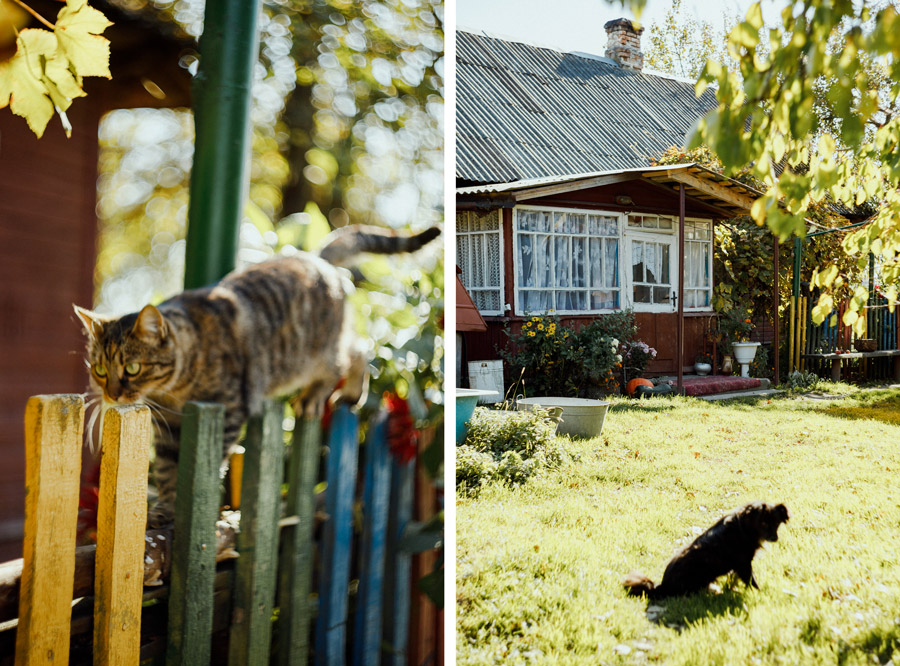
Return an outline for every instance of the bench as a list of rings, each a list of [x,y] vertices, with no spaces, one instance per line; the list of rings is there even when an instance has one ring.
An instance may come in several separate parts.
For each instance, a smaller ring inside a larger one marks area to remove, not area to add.
[[[900,349],[893,350],[879,350],[870,352],[820,353],[810,353],[802,354],[802,358],[825,360],[831,360],[831,380],[835,382],[840,381],[841,369],[841,360],[849,359],[893,357],[893,368],[895,380],[900,381]]]

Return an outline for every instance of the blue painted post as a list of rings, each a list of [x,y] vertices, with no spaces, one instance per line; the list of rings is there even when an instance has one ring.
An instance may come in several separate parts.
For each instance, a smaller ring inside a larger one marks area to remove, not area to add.
[[[415,460],[404,464],[392,460],[391,494],[388,527],[388,550],[385,571],[384,623],[383,640],[392,652],[384,658],[383,663],[387,666],[406,666],[409,635],[411,586],[411,555],[401,552],[399,545],[404,532],[412,519],[413,513],[415,469]]]
[[[352,662],[353,666],[379,666],[381,658],[381,644],[383,587],[391,480],[391,460],[387,439],[387,414],[382,412],[370,430],[365,449],[364,490],[363,505],[364,519],[360,557],[360,583],[358,592],[353,644]]]
[[[315,664],[341,665],[345,663],[351,549],[353,536],[353,504],[357,473],[358,439],[358,417],[345,406],[341,406],[333,415],[328,439],[329,449],[327,469],[326,513],[329,517],[325,525],[321,548],[321,569],[319,593],[319,611],[316,624],[315,647]]]

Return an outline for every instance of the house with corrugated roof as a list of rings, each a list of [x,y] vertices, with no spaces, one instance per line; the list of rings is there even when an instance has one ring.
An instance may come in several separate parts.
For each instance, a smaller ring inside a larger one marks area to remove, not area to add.
[[[702,351],[715,314],[712,309],[714,222],[747,213],[760,192],[696,164],[652,166],[652,161],[673,145],[683,146],[694,124],[716,104],[713,90],[696,97],[692,82],[644,71],[640,44],[642,29],[627,18],[606,22],[607,46],[603,56],[564,52],[465,31],[457,32],[456,243],[461,279],[489,328],[485,333],[468,335],[467,360],[494,359],[505,342],[504,327],[516,333],[530,315],[552,313],[571,326],[626,308],[634,310],[640,338],[659,351],[648,372],[679,375]]]

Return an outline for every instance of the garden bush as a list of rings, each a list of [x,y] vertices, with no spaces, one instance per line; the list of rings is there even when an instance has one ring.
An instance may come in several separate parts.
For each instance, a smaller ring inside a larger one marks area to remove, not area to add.
[[[456,464],[457,486],[460,492],[469,495],[476,494],[483,486],[497,481],[509,484],[521,484],[544,469],[557,467],[571,458],[555,438],[555,424],[544,410],[524,411],[508,411],[492,410],[478,407],[469,423],[466,439],[457,449]]]
[[[556,315],[531,316],[518,333],[505,331],[510,340],[510,348],[498,351],[516,376],[524,369],[525,393],[534,396],[598,397],[619,391],[618,378],[622,365],[622,349],[633,342],[637,327],[631,309],[600,316],[579,330],[565,326]]]

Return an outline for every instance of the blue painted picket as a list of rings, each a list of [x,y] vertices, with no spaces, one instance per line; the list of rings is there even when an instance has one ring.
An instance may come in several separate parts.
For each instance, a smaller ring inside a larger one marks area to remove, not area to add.
[[[391,474],[391,463],[387,443],[387,415],[382,415],[371,429],[365,448],[364,491],[363,497],[364,521],[360,549],[359,591],[357,596],[352,661],[353,666],[375,666],[380,663],[381,644],[384,566],[386,553]]]

